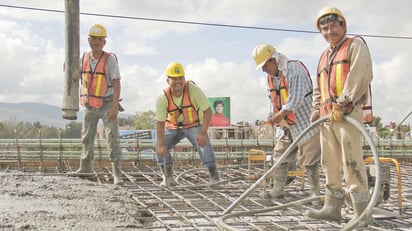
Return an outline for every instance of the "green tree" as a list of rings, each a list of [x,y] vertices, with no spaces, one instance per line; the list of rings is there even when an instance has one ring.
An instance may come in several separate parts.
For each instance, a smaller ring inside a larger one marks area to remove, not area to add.
[[[370,125],[372,127],[376,127],[376,130],[379,131],[381,130],[379,129],[382,129],[381,117],[377,116],[373,116],[373,119]]]
[[[35,129],[37,128],[30,122],[25,122],[21,121],[17,123],[15,127],[15,134],[16,138],[24,138],[22,139],[29,138],[38,138],[39,136],[39,129]],[[37,127],[40,124],[36,124]]]
[[[131,116],[131,118],[133,121],[133,126],[137,129],[154,129],[155,113],[156,112],[149,110],[151,111],[144,112],[140,112],[136,113],[136,115]]]
[[[133,126],[134,122],[133,120],[133,116],[129,116],[128,118],[119,118],[119,125],[120,127]]]
[[[14,137],[14,131],[13,127],[10,122],[4,121],[6,122],[0,122],[0,138],[3,139],[9,139]]]
[[[49,139],[54,139],[58,138],[58,129],[56,127],[52,126],[46,126],[45,125],[41,126],[41,128],[42,138]]]
[[[65,128],[61,131],[62,133],[62,137],[65,138],[80,138],[81,136],[82,127],[82,123],[77,122],[73,121],[72,121],[68,124],[66,124]]]

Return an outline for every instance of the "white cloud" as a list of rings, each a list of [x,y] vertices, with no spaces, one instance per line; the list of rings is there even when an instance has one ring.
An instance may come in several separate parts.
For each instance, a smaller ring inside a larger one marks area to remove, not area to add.
[[[251,56],[252,49],[260,43],[271,43],[281,52],[293,59],[301,59],[309,69],[313,78],[320,53],[328,45],[319,34],[286,32],[271,30],[257,30],[169,23],[143,20],[80,15],[80,38],[81,52],[88,50],[87,31],[92,24],[101,23],[107,27],[109,36],[105,49],[116,53],[119,58],[122,77],[122,95],[127,113],[155,110],[155,99],[166,85],[163,74],[164,69],[169,62],[176,60],[183,63],[188,73],[187,78],[195,81],[210,96],[231,96],[232,121],[246,121],[253,122],[258,119],[265,119],[267,112],[267,101],[265,93],[265,75],[260,71],[256,71]],[[412,28],[410,22],[412,18],[407,11],[410,3],[406,0],[397,1],[396,4],[382,0],[376,0],[373,5],[366,1],[310,1],[224,0],[220,1],[164,0],[159,1],[141,0],[116,0],[108,1],[103,4],[97,0],[80,1],[80,12],[117,15],[141,18],[164,19],[188,21],[315,31],[314,21],[318,12],[323,6],[334,4],[342,10],[347,19],[349,33],[372,35],[412,36]],[[64,14],[60,13],[17,9],[0,6],[0,64],[2,84],[0,88],[0,100],[7,102],[39,101],[60,106],[61,102],[64,76],[62,65],[64,58]],[[408,99],[412,99],[410,88],[412,77],[407,67],[412,53],[409,39],[372,38],[366,37],[374,63],[373,95],[374,99],[374,114],[381,117],[383,122],[393,121],[398,122],[412,110]],[[1,4],[58,10],[64,10],[64,1],[42,0],[35,1],[23,0],[4,0]]]
[[[412,77],[407,68],[408,64],[407,60],[412,58],[408,53],[404,55],[396,56],[387,61],[383,62],[379,65],[375,65],[374,70],[374,78],[372,86],[374,98],[373,99],[374,111],[377,116],[382,116],[379,112],[384,112],[383,117],[384,122],[386,123],[390,121],[399,122],[410,112],[412,111],[412,107],[410,101],[412,98],[412,91],[409,89],[412,84]]]

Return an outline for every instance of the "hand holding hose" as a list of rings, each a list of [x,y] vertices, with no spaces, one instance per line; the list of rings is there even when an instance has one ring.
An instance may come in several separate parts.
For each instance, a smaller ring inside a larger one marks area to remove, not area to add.
[[[332,111],[330,115],[330,121],[333,122],[342,122],[344,114],[344,112],[342,106],[338,104],[334,103],[333,105],[332,103]]]
[[[310,122],[313,123],[319,119],[320,118],[320,114],[319,110],[314,110],[316,111],[313,111],[310,118]]]

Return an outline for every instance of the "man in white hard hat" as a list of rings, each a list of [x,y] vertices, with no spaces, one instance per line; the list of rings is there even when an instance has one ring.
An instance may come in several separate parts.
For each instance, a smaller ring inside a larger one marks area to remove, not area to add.
[[[314,109],[312,113],[311,122],[325,116],[330,116],[330,121],[321,125],[322,166],[326,177],[326,197],[324,207],[319,210],[308,210],[306,214],[313,219],[320,219],[341,222],[341,208],[344,203],[344,192],[341,179],[344,178],[356,216],[360,216],[369,203],[369,196],[367,176],[363,161],[362,142],[363,138],[361,132],[354,126],[342,118],[345,115],[362,123],[363,119],[362,105],[368,102],[369,87],[373,77],[372,70],[372,62],[368,48],[364,40],[359,37],[346,37],[347,27],[346,20],[341,11],[335,7],[325,7],[320,12],[316,21],[316,26],[329,45],[322,54],[317,69],[317,81],[314,88]],[[358,225],[364,226],[371,222],[371,217],[367,216]],[[365,112],[365,120],[370,120],[372,116],[370,107]],[[343,169],[343,178],[341,172]]]
[[[310,118],[312,99],[312,82],[309,73],[303,63],[297,60],[290,60],[284,55],[280,53],[270,44],[260,44],[254,50],[252,56],[257,66],[257,70],[262,69],[263,72],[267,73],[269,105],[269,123],[276,126],[276,136],[278,139],[274,148],[274,160],[279,159],[290,145],[310,124]],[[320,152],[319,129],[315,127],[300,139],[297,144],[299,151],[296,149],[289,154],[287,158],[282,161],[274,171],[274,185],[270,192],[264,192],[262,196],[266,198],[275,199],[285,196],[284,187],[287,181],[287,177],[289,166],[297,161],[299,165],[304,166],[307,173],[310,185],[310,195],[313,197],[320,195],[319,180],[319,168]]]
[[[108,146],[109,155],[109,159],[112,163],[114,185],[123,184],[120,162],[121,160],[121,151],[119,141],[118,118],[120,90],[121,92],[120,78],[121,78],[117,59],[113,53],[105,52],[103,49],[106,43],[107,32],[105,27],[99,24],[95,24],[89,29],[88,40],[91,50],[84,53],[81,62],[81,86],[80,93],[81,103],[84,108],[84,114],[82,134],[82,154],[80,160],[80,167],[76,172],[68,174],[76,175],[93,172],[92,165],[92,161],[94,157],[94,142],[97,131],[98,121],[101,119],[105,128],[105,134]]]

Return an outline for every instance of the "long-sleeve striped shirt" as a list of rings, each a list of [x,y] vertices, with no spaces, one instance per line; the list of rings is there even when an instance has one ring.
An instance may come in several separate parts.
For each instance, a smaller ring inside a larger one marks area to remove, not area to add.
[[[296,115],[295,124],[291,126],[291,130],[292,138],[295,139],[301,134],[303,130],[307,128],[310,124],[310,119],[312,103],[312,82],[305,69],[297,62],[292,61],[287,64],[288,69],[285,77],[288,85],[288,98],[285,104],[280,107],[286,110],[291,111]],[[316,127],[311,129],[297,144],[301,144],[314,135],[318,135],[320,129]],[[272,99],[268,88],[268,96],[270,100],[269,105],[270,115],[274,114]],[[279,87],[280,83],[280,78],[274,75],[273,79],[275,87]]]

